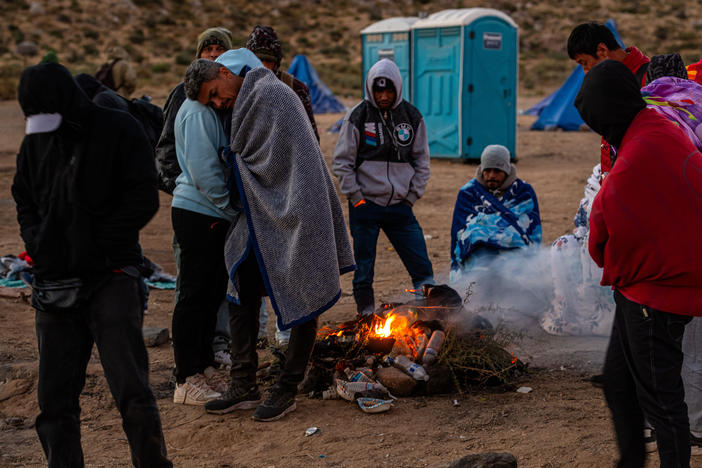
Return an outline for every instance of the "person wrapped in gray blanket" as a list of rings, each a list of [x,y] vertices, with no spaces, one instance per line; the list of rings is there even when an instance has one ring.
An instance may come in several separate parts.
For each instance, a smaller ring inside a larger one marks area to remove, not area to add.
[[[208,412],[218,414],[256,407],[253,418],[259,421],[273,421],[294,410],[297,387],[303,378],[316,337],[317,317],[336,303],[341,294],[339,275],[356,269],[341,206],[313,130],[297,95],[269,70],[263,67],[259,59],[248,49],[229,50],[215,61],[195,60],[186,71],[185,84],[187,98],[215,108],[232,110],[230,147],[222,153],[232,170],[236,188],[232,187],[232,206],[240,210],[227,235],[224,254],[230,277],[227,293],[232,337],[231,353],[232,361],[230,386],[221,399],[210,401],[204,406]],[[261,297],[269,296],[280,329],[292,329],[287,355],[281,374],[263,404],[256,381],[258,317]]]

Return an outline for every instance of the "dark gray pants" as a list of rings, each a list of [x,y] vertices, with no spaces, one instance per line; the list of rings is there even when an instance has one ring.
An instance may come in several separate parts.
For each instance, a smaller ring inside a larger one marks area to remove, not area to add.
[[[115,275],[96,291],[88,303],[78,309],[61,312],[36,312],[36,328],[40,357],[38,392],[40,413],[36,421],[36,428],[50,467],[84,467],[80,436],[80,412],[79,397],[85,383],[87,366],[94,342],[98,349],[105,376],[121,416],[131,451],[133,465],[137,467],[172,467],[166,456],[166,450],[158,410],[148,379],[148,358],[142,335],[143,312],[138,280],[126,275]]]
[[[259,314],[262,298],[265,293],[264,286],[254,254],[250,253],[239,267],[238,273],[240,280],[240,305],[229,303],[230,323],[230,328],[232,336],[231,351],[232,366],[231,371],[232,381],[239,381],[247,385],[253,385],[256,381],[256,373],[258,365],[258,355],[256,349],[256,344],[259,328]],[[307,365],[315,343],[317,327],[317,318],[292,328],[290,339],[286,355],[286,360],[276,385],[287,391],[296,393],[297,387],[304,377]]]

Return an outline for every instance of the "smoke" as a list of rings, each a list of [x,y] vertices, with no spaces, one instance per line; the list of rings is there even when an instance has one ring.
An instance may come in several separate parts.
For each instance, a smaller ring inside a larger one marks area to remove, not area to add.
[[[554,286],[550,266],[550,250],[536,247],[535,248],[504,251],[497,255],[480,256],[471,262],[466,270],[461,273],[453,272],[450,285],[464,298],[464,313],[468,319],[478,314],[487,319],[494,325],[501,324],[511,329],[528,329],[538,325],[539,319],[550,306],[554,296]]]
[[[583,245],[573,241],[569,248],[550,248],[539,246],[524,249],[503,251],[496,255],[485,255],[473,259],[466,271],[459,274],[453,271],[450,285],[464,298],[463,327],[477,315],[485,318],[495,326],[502,326],[513,331],[526,331],[539,327],[549,333],[561,335],[592,335],[609,336],[614,308],[610,289],[599,286],[601,271],[590,258]]]

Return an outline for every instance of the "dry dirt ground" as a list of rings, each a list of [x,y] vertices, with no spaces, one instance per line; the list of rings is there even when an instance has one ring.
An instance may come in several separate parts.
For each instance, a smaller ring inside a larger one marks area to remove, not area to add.
[[[254,423],[250,411],[222,416],[208,415],[199,407],[174,406],[172,402],[172,351],[169,345],[149,349],[152,385],[158,400],[169,454],[176,466],[285,467],[299,466],[410,467],[429,466],[473,453],[492,451],[513,453],[521,467],[599,467],[614,465],[616,446],[609,415],[601,392],[586,380],[600,368],[606,342],[605,338],[567,338],[550,336],[531,328],[513,348],[516,355],[529,363],[532,370],[516,384],[534,388],[530,394],[484,389],[464,394],[400,399],[389,413],[368,416],[346,401],[311,400],[298,395],[298,410],[274,423]],[[38,411],[36,400],[37,349],[33,311],[24,299],[0,299],[0,466],[40,466],[46,463],[32,423]],[[533,185],[539,197],[546,245],[559,235],[569,232],[586,178],[599,156],[599,138],[591,133],[529,132],[530,117],[520,117],[518,131],[518,174]],[[87,466],[129,466],[128,448],[119,417],[102,374],[99,358],[95,352],[89,364],[87,383],[81,398],[83,443]],[[424,198],[417,203],[415,212],[429,240],[428,247],[438,278],[448,273],[451,214],[457,189],[473,176],[476,166],[434,159],[431,164],[432,175]],[[0,254],[22,252],[10,189],[17,149],[23,135],[23,123],[17,103],[0,103]],[[145,253],[171,273],[175,270],[171,249],[170,197],[161,193],[161,209],[141,234]],[[381,235],[375,285],[379,297],[391,298],[409,285],[409,278],[387,240]],[[173,302],[171,291],[153,291],[144,325],[170,327]],[[339,303],[321,317],[322,324],[335,324],[353,317],[354,308],[351,296],[351,274],[341,278],[344,295]],[[329,160],[337,137],[324,132],[321,147]],[[317,116],[320,129],[327,129],[340,115]],[[316,425],[322,432],[305,438],[305,429]],[[519,102],[523,109],[536,101],[532,99]],[[648,467],[658,464],[656,455],[649,458]],[[702,458],[696,458],[692,465],[702,466]]]

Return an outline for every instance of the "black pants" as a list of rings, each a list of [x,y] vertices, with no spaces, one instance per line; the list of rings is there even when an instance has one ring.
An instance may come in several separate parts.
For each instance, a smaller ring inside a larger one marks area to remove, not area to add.
[[[208,216],[177,208],[172,208],[172,222],[177,244],[180,248],[176,303],[173,315],[172,328],[176,381],[181,384],[188,376],[203,372],[207,366],[216,366],[212,347],[218,307],[226,295],[227,275],[224,259],[224,243],[230,223],[224,219]]]
[[[259,315],[261,299],[266,293],[255,256],[252,251],[239,267],[238,274],[240,281],[240,305],[229,303],[231,336],[231,357],[232,361],[231,374],[232,381],[238,381],[246,385],[253,385],[256,381],[256,373],[258,365],[258,357],[256,348],[259,326]],[[304,377],[307,365],[315,343],[317,327],[317,318],[292,328],[285,363],[276,385],[287,391],[296,393],[297,387]]]
[[[124,275],[116,275],[97,290],[87,304],[75,310],[56,313],[36,311],[36,328],[40,357],[38,392],[39,414],[36,421],[36,428],[50,467],[83,467],[83,457],[80,439],[80,412],[79,397],[85,383],[87,366],[94,342],[98,349],[105,376],[121,416],[131,451],[133,465],[139,467],[172,467],[166,456],[166,450],[158,410],[148,379],[148,359],[142,336],[143,309],[137,279]]]
[[[615,291],[616,310],[612,332],[604,364],[604,387],[606,400],[612,413],[620,454],[619,467],[643,467],[646,455],[643,437],[644,414],[655,430],[661,467],[689,467],[690,455],[689,425],[681,373],[683,356],[681,345],[685,326],[692,317],[673,314],[655,310],[628,300],[619,291]]]

